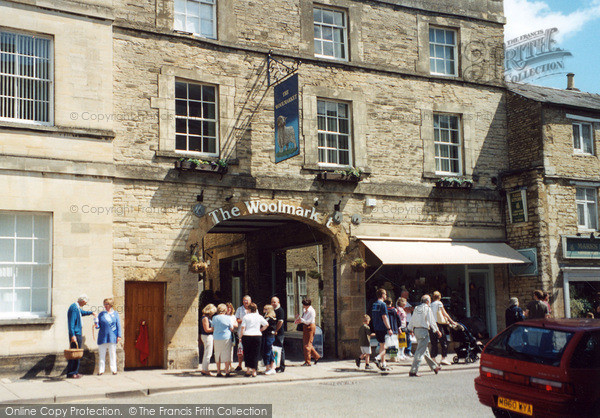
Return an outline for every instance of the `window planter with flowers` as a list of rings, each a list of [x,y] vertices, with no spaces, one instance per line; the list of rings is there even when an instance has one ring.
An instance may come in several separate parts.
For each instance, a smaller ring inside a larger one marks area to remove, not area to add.
[[[442,188],[465,189],[471,189],[473,186],[473,180],[468,179],[464,179],[456,177],[445,177],[437,180],[436,185],[437,188]]]
[[[175,162],[175,168],[181,171],[211,172],[221,174],[227,173],[228,169],[228,164],[226,160],[221,159],[214,161],[210,161],[198,159],[188,158],[181,158]]]
[[[317,179],[321,181],[334,181],[356,183],[360,182],[363,178],[363,174],[362,170],[352,167],[342,170],[332,171],[334,172],[327,171],[321,172],[317,174]]]

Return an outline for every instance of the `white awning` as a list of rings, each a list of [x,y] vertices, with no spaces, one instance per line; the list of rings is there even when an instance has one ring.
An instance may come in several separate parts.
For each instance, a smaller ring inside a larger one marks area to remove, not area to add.
[[[385,265],[424,265],[457,264],[522,264],[531,263],[528,259],[504,243],[492,242],[477,242],[442,240],[415,240],[369,237],[358,237],[381,261]]]

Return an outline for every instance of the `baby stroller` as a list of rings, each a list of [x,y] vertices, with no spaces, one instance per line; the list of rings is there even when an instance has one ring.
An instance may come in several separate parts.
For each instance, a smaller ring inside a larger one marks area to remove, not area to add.
[[[462,323],[458,323],[455,327],[451,328],[450,334],[454,342],[461,343],[455,350],[456,354],[453,358],[453,363],[458,364],[460,359],[464,359],[466,363],[473,363],[479,360],[479,355],[483,350],[483,344],[474,337],[467,326]]]

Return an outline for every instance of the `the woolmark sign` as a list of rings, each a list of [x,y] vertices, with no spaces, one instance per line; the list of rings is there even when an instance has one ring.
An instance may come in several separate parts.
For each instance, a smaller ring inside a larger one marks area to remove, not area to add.
[[[249,215],[269,215],[280,214],[303,218],[324,225],[329,228],[332,224],[333,220],[328,214],[317,212],[315,207],[306,207],[296,204],[279,200],[254,200],[252,201],[244,201],[231,207],[226,208],[221,208],[208,212],[208,215],[215,225],[221,222],[238,217]]]

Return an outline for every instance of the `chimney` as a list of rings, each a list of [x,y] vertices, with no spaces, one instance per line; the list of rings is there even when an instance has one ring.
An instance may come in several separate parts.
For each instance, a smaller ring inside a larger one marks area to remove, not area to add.
[[[568,73],[567,76],[567,90],[579,91],[579,89],[576,89],[574,85],[574,78],[575,74],[573,73]]]

